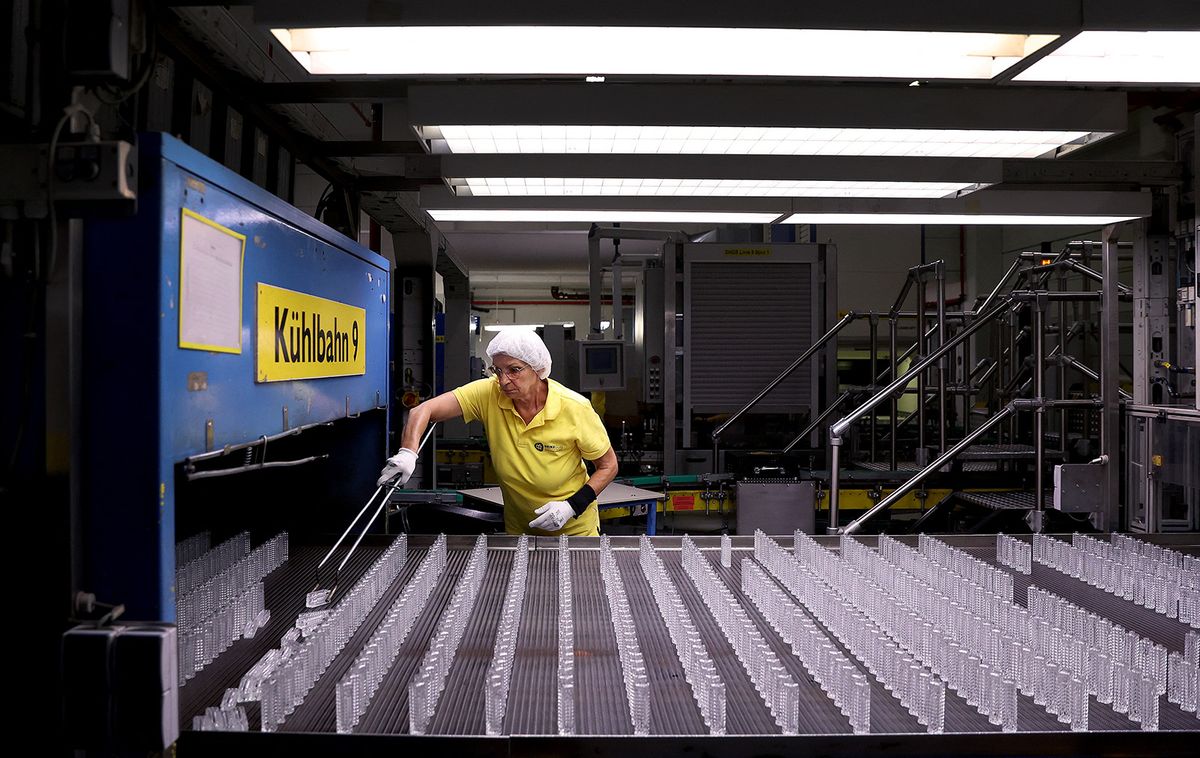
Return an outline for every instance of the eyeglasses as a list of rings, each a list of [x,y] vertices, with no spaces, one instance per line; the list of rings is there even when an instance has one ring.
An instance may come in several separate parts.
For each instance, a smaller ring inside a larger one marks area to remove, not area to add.
[[[530,367],[524,366],[519,366],[515,365],[504,368],[500,368],[493,366],[489,367],[488,370],[491,374],[497,377],[501,376],[503,374],[514,379],[520,376],[523,372]]]

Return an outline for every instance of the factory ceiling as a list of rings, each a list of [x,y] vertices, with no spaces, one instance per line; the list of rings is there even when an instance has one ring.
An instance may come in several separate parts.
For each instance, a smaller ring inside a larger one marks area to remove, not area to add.
[[[590,221],[621,221],[697,232],[718,223],[830,222],[831,214],[948,213],[1033,215],[1094,216],[1098,224],[1143,214],[1141,188],[1178,182],[1183,170],[1176,163],[1123,160],[1112,138],[1129,130],[1129,113],[1143,104],[1187,112],[1198,108],[1200,16],[1193,1],[1015,0],[1000,4],[933,0],[908,5],[877,0],[849,5],[772,0],[747,4],[618,0],[588,5],[545,1],[426,4],[380,0],[256,0],[211,7],[180,1],[158,19],[167,39],[205,73],[272,116],[290,132],[295,154],[327,179],[358,193],[362,208],[393,232],[426,227],[465,269],[577,266]],[[545,261],[573,235],[579,240],[579,257]]]

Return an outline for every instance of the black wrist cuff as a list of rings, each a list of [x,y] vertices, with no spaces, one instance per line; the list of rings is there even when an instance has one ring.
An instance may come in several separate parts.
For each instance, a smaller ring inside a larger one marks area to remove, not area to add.
[[[573,495],[569,497],[566,501],[571,507],[577,518],[591,503],[595,501],[597,496],[593,488],[586,484],[582,488]]]

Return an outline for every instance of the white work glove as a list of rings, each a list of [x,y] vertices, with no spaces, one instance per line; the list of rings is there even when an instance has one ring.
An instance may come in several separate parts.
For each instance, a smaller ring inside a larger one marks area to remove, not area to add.
[[[538,508],[533,512],[539,516],[529,523],[529,527],[552,532],[560,530],[567,521],[575,516],[574,511],[569,503],[562,501],[551,501]]]
[[[417,453],[407,448],[401,448],[397,454],[387,459],[386,463],[377,482],[377,486],[381,487],[399,476],[397,486],[403,486],[413,474],[417,460]]]

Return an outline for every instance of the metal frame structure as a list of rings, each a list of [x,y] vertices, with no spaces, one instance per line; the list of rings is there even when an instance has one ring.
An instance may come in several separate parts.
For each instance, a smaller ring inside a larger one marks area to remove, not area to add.
[[[1131,293],[1116,280],[1116,229],[1110,226],[1105,243],[1105,272],[1101,274],[1072,259],[1069,245],[1046,264],[1019,257],[975,310],[958,314],[958,331],[948,339],[943,268],[940,261],[912,268],[890,314],[892,355],[896,352],[895,324],[898,314],[914,283],[922,284],[917,313],[918,332],[917,359],[905,374],[894,377],[868,400],[830,427],[830,533],[854,533],[991,431],[1003,434],[1003,421],[1011,424],[1020,410],[1033,412],[1034,464],[1034,507],[1027,518],[1033,531],[1042,532],[1045,503],[1046,413],[1051,410],[1059,412],[1060,448],[1066,445],[1066,412],[1070,409],[1098,409],[1102,415],[1101,456],[1093,463],[1105,466],[1105,479],[1119,477],[1119,457],[1114,419],[1119,419],[1121,391],[1115,378],[1118,303]],[[879,405],[892,402],[891,465],[896,469],[897,419],[894,400],[913,380],[917,383],[918,463],[922,464],[916,474],[847,526],[839,525],[840,476],[845,440],[853,425],[870,414],[872,421]],[[987,421],[973,430],[968,426],[969,405],[965,404],[961,440],[949,447],[946,440],[948,400],[945,366],[946,356],[962,348],[960,391],[969,399],[998,369],[1005,386],[992,392],[1000,403]],[[1069,330],[1065,327],[1066,303],[1102,301],[1101,375],[1066,352]],[[1009,319],[1022,311],[1030,313],[1030,332],[1008,330],[1009,342],[995,363],[981,372],[973,385],[969,356],[970,340],[986,326]],[[923,463],[919,451],[925,450],[926,371],[938,368],[936,399],[938,403],[938,456],[930,463]],[[1069,366],[1092,380],[1102,379],[1099,398],[1076,400],[1066,398],[1064,372]],[[1115,489],[1106,487],[1104,497],[1091,517],[1098,529],[1114,528],[1119,522],[1120,499]],[[1019,335],[1032,333],[1031,355],[1025,367],[1031,371],[1031,397],[1024,397],[1017,387],[1024,375],[1015,364]],[[929,328],[922,277],[931,271],[938,282],[936,324]],[[1064,289],[1067,272],[1082,275],[1086,281],[1101,279],[1106,287],[1102,291]],[[1047,333],[1046,310],[1058,304],[1057,345],[1048,352],[1044,341]],[[1059,365],[1056,397],[1049,398],[1045,381],[1049,360]],[[1060,289],[1051,291],[1044,288],[1056,270]],[[937,345],[926,353],[923,345],[932,335]],[[1111,381],[1105,381],[1104,371],[1113,371]]]

